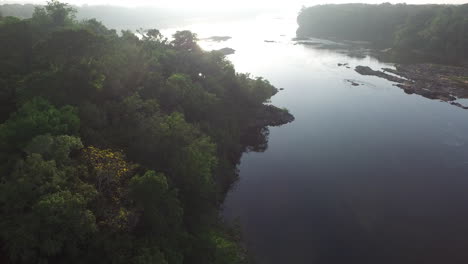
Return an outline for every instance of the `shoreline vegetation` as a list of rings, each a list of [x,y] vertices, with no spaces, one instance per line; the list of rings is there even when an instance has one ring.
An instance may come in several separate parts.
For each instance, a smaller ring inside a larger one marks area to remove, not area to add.
[[[435,99],[449,103],[453,105],[467,110],[468,108],[455,100],[468,98],[468,68],[433,64],[407,64],[409,65],[396,64],[396,69],[384,68],[380,71],[374,70],[366,66],[356,66],[355,71],[363,75],[371,75],[386,79],[397,83],[396,86],[402,89],[408,94],[417,94],[430,99]]]
[[[229,187],[238,179],[237,166],[244,151],[266,151],[268,140],[268,127],[290,123],[295,119],[288,111],[268,104],[270,98],[279,91],[266,80],[237,72],[222,53],[203,51],[197,44],[197,35],[188,31],[177,31],[170,42],[156,29],[137,32],[123,31],[119,34],[94,19],[77,21],[74,7],[52,0],[45,6],[36,8],[31,18],[0,16],[0,196],[0,262],[5,263],[152,263],[171,264],[248,263],[248,255],[242,245],[239,231],[226,225],[218,213]]]
[[[355,41],[370,43],[373,49],[379,51],[383,59],[397,62],[410,63],[434,62],[444,64],[466,65],[468,61],[468,34],[466,29],[468,25],[468,4],[456,5],[414,5],[385,3],[380,5],[370,4],[332,4],[320,5],[304,8],[300,11],[297,20],[299,26],[296,33],[298,39],[304,39],[312,37],[351,42]]]
[[[319,48],[335,50],[346,54],[351,57],[363,58],[370,55],[384,61],[396,63],[396,69],[390,69],[374,70],[367,66],[356,66],[355,71],[362,75],[372,75],[389,80],[409,94],[417,94],[427,98],[440,100],[464,109],[468,108],[456,100],[468,98],[468,29],[468,4],[456,5],[413,5],[384,3],[379,5],[365,4],[329,4],[303,8],[300,12],[297,19],[299,26],[297,33],[296,44],[309,45]],[[352,86],[360,86],[358,82],[351,80],[347,80]],[[321,40],[315,38],[325,38]]]

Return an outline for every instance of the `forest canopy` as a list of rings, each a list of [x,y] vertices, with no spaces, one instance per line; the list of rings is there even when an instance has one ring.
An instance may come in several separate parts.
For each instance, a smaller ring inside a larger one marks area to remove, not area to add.
[[[313,37],[330,38],[342,40],[363,41],[368,41],[380,48],[391,48],[398,53],[406,55],[410,53],[428,57],[433,57],[451,62],[468,61],[468,4],[460,5],[413,5],[384,3],[379,5],[359,4],[322,5],[302,9],[297,19],[299,26],[297,33],[297,37]]]
[[[170,41],[156,29],[141,31],[138,36],[132,32],[110,30],[95,19],[76,21],[74,8],[55,0],[42,7],[36,7],[31,18],[0,17],[0,215],[0,262],[5,263],[217,263],[243,263],[247,258],[236,241],[237,233],[225,227],[218,218],[218,209],[230,184],[237,179],[236,165],[246,146],[241,143],[242,134],[253,115],[278,90],[265,80],[238,73],[220,52],[204,52],[197,44],[197,35],[188,31],[177,32]]]

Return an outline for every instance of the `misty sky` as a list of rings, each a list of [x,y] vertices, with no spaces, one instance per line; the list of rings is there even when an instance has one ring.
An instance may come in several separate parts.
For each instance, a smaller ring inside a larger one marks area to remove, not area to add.
[[[370,0],[290,0],[282,1],[262,0],[64,0],[62,1],[77,5],[87,4],[91,5],[102,4],[129,6],[145,6],[174,7],[196,7],[205,9],[220,8],[228,6],[232,7],[233,6],[241,8],[256,7],[268,6],[271,7],[286,7],[284,6],[297,7],[303,5],[308,6],[326,3],[341,3],[352,2],[375,3],[389,2],[394,3],[404,2],[413,4],[436,3],[453,3],[457,4],[468,3],[468,0],[409,0],[405,1],[399,0],[394,1]],[[42,4],[46,2],[45,0],[0,0],[0,4],[13,3],[29,3]]]

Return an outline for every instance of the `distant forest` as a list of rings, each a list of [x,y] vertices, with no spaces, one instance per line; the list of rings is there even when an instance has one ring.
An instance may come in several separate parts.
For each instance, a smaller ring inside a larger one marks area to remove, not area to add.
[[[459,63],[468,61],[468,4],[462,5],[414,5],[398,4],[394,5],[387,3],[379,5],[359,4],[321,5],[302,9],[298,17],[299,27],[297,31],[297,37],[316,37],[358,41],[368,41],[380,48],[392,48],[393,55],[400,57],[410,56],[417,57],[435,58],[444,61]]]
[[[30,18],[24,19],[0,15],[0,263],[31,263],[196,264],[245,263],[247,259],[237,232],[225,226],[219,216],[219,210],[229,186],[237,179],[236,167],[243,151],[256,147],[256,142],[265,147],[267,131],[260,128],[254,140],[246,144],[242,137],[259,110],[274,107],[263,105],[278,90],[267,81],[236,72],[232,64],[219,52],[205,52],[197,44],[196,35],[188,31],[178,31],[170,41],[156,29],[141,31],[138,37],[132,32],[111,30],[95,19],[77,21],[75,8],[53,0],[47,6],[36,8]]]
[[[101,22],[107,27],[119,30],[135,30],[141,28],[156,28],[161,29],[169,27],[183,26],[195,21],[215,21],[235,19],[252,16],[261,12],[261,10],[253,8],[238,10],[227,9],[215,11],[211,10],[180,8],[137,7],[131,8],[130,7],[94,5],[86,5],[82,6],[76,6],[72,7],[76,10],[76,21],[91,19],[95,19]],[[5,4],[0,6],[0,13],[4,16],[12,16],[25,19],[32,17],[35,7],[42,7],[42,6],[30,4]]]

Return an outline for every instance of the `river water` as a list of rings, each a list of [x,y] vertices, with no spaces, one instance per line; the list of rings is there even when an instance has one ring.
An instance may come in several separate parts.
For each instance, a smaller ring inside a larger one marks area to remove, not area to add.
[[[239,221],[246,245],[259,264],[312,263],[336,264],[355,263],[468,263],[468,111],[434,100],[430,100],[417,95],[408,95],[388,81],[376,77],[360,75],[353,70],[356,65],[369,66],[374,69],[393,66],[371,58],[352,58],[340,52],[294,44],[296,25],[293,16],[272,15],[249,20],[217,23],[202,23],[185,27],[198,33],[200,38],[215,36],[232,36],[230,40],[224,42],[200,41],[200,45],[207,50],[229,47],[236,49],[236,54],[228,56],[238,71],[264,77],[277,87],[285,88],[272,98],[273,105],[289,109],[296,119],[293,123],[270,129],[268,150],[261,153],[250,152],[243,155],[240,166],[240,178],[228,195],[225,204],[224,215],[227,221]],[[354,80],[364,85],[353,86],[345,80]],[[350,68],[338,67],[337,63],[349,63]],[[267,44],[264,40],[276,41]]]

